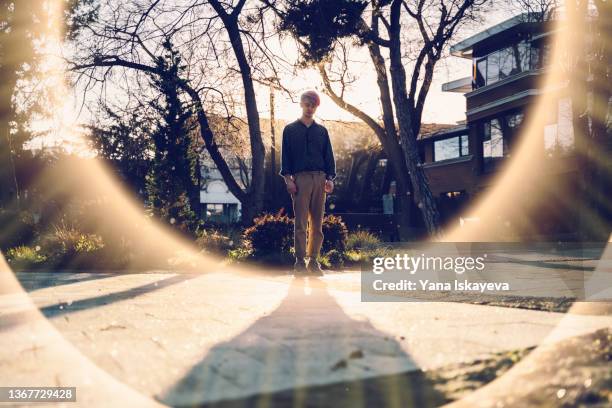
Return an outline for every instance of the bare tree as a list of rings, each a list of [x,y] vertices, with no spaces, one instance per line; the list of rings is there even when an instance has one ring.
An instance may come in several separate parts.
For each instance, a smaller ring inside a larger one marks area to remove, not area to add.
[[[407,166],[403,156],[394,116],[392,99],[385,61],[382,55],[381,48],[376,42],[371,41],[367,43],[370,56],[375,69],[380,98],[382,118],[382,124],[355,105],[347,101],[344,95],[351,82],[347,81],[350,68],[345,46],[341,46],[342,51],[337,58],[340,66],[339,72],[336,79],[331,79],[329,73],[330,68],[323,62],[318,63],[318,67],[326,92],[335,103],[367,124],[376,135],[386,155],[390,166],[397,182],[399,202],[402,217],[399,221],[403,228],[408,228],[412,221],[410,216],[413,212],[413,201],[411,195],[411,183]],[[372,23],[372,32],[378,32],[377,19],[373,18]]]
[[[248,223],[262,210],[264,190],[264,146],[262,141],[257,104],[253,82],[255,74],[250,66],[258,66],[257,75],[269,74],[265,49],[257,44],[257,31],[242,29],[241,24],[250,24],[252,20],[240,18],[245,11],[245,1],[241,0],[234,6],[215,1],[184,0],[171,3],[159,0],[141,0],[128,3],[114,1],[101,8],[98,20],[84,27],[75,53],[71,58],[71,70],[76,73],[76,81],[86,92],[95,87],[102,93],[107,92],[107,87],[113,79],[125,89],[132,89],[143,84],[142,78],[148,76],[163,78],[175,83],[189,99],[207,152],[222,176],[230,191],[243,204],[243,222]],[[210,122],[211,117],[225,116],[229,121],[240,115],[242,106],[246,110],[251,158],[251,166],[248,186],[243,188],[230,169],[223,148],[223,135],[216,134]],[[173,43],[172,51],[179,53],[185,66],[182,74],[167,71],[160,64],[164,51],[163,43]],[[236,88],[236,75],[243,86]],[[119,79],[113,73],[119,69]],[[242,103],[237,102],[242,97]]]
[[[554,14],[560,5],[560,0],[511,0],[506,3],[502,3],[503,7],[507,8],[512,15],[523,15],[527,21],[535,21],[546,22],[551,20]]]
[[[326,90],[338,105],[367,123],[377,135],[397,178],[399,190],[406,195],[411,190],[428,231],[432,237],[439,237],[441,233],[440,217],[424,171],[421,165],[417,143],[425,101],[431,86],[436,65],[444,55],[446,48],[461,26],[467,22],[475,20],[487,0],[373,0],[369,2],[350,0],[331,2],[321,1],[304,4],[289,2],[289,6],[282,8],[280,2],[266,2],[281,18],[281,28],[292,32],[302,45],[306,61],[318,64]],[[343,37],[354,38],[367,46],[377,78],[382,112],[382,125],[345,99],[343,90],[334,90],[325,65],[326,59]],[[316,33],[308,32],[315,27],[315,18],[322,29]],[[405,203],[401,205],[406,213],[409,206]],[[318,8],[325,11],[328,15],[317,12]],[[386,59],[383,51],[389,54]]]

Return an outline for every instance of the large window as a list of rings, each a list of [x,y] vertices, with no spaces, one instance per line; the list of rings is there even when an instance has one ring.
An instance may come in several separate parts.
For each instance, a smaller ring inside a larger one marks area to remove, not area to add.
[[[478,60],[475,65],[475,87],[485,86],[486,82],[486,78],[487,72],[486,73],[487,65],[487,60],[488,59],[485,58]]]
[[[501,159],[509,154],[509,148],[518,132],[523,121],[524,116],[522,112],[512,112],[514,113],[504,114],[486,121],[482,125],[482,140],[483,164],[485,172],[493,170]]]
[[[473,79],[475,88],[491,84],[521,72],[541,67],[540,61],[541,45],[539,44],[533,46],[527,41],[524,40],[512,45],[493,52],[484,57],[475,60],[474,75]]]
[[[462,135],[434,141],[434,162],[452,159],[468,155],[469,153],[469,144],[468,135]]]
[[[497,81],[499,77],[499,51],[498,51],[491,54],[486,58],[487,62],[487,68],[486,83],[487,85]]]
[[[550,61],[551,52],[550,47],[550,42],[543,40],[531,43],[530,56],[530,64],[533,69],[539,69],[549,65]]]
[[[504,156],[504,150],[508,151],[504,147],[504,140],[499,119],[493,119],[484,123],[483,136],[483,156],[486,170],[487,169],[491,168],[491,164],[496,158],[500,158]]]

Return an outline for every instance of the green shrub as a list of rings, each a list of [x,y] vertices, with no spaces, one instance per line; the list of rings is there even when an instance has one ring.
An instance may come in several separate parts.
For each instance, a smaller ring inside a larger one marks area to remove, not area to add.
[[[206,220],[201,222],[195,235],[199,237],[207,232],[214,232],[229,238],[229,249],[233,249],[242,246],[243,234],[243,226],[239,223],[226,223],[208,220]]]
[[[43,252],[47,258],[51,266],[58,267],[64,266],[64,265],[76,252],[74,249],[79,239],[80,235],[79,231],[74,228],[68,226],[63,222],[60,224],[53,226],[53,231],[45,234],[39,240]]]
[[[64,254],[76,252],[76,248],[77,244],[81,238],[82,234],[78,229],[62,221],[61,223],[53,226],[53,232],[45,237],[45,247],[55,252],[59,252]]]
[[[327,252],[334,249],[340,252],[345,252],[348,230],[345,224],[339,216],[330,215],[323,218],[323,230],[324,238],[322,248],[322,252]]]
[[[67,252],[68,256],[65,260],[67,267],[78,269],[111,269],[119,268],[123,266],[121,262],[124,254],[106,247],[102,237],[96,234],[81,234],[76,243],[72,251]]]
[[[196,241],[196,245],[204,252],[208,252],[223,255],[233,248],[233,241],[227,236],[216,230],[201,230],[198,234]]]
[[[362,255],[359,251],[355,250],[347,250],[344,254],[344,256],[345,260],[351,263],[356,263],[360,261],[362,257]]]
[[[326,254],[324,254],[319,256],[318,260],[321,266],[325,269],[331,269],[332,267],[330,263],[329,259]]]
[[[231,264],[232,263],[239,263],[247,259],[251,254],[250,250],[249,249],[242,246],[228,251],[228,258]]]
[[[246,229],[243,236],[245,241],[245,246],[251,250],[251,257],[257,260],[267,258],[274,254],[283,253],[289,254],[291,246],[293,242],[293,221],[288,216],[279,214],[265,214],[254,219],[254,225]]]
[[[19,247],[12,248],[7,251],[7,259],[10,265],[20,269],[35,267],[45,262],[47,258],[36,249],[28,246],[17,246]]]
[[[342,253],[337,250],[333,249],[329,251],[325,254],[325,256],[329,263],[329,267],[333,269],[342,269],[344,266],[344,259]]]
[[[376,249],[380,245],[380,241],[378,237],[369,231],[360,230],[348,234],[346,245],[346,250],[362,250],[371,251]]]
[[[89,253],[101,250],[105,247],[104,243],[102,239],[99,235],[93,234],[80,234],[74,246],[75,252],[80,253]]]
[[[294,228],[294,220],[285,215],[279,214],[266,214],[254,220],[254,225],[246,229],[243,235],[244,242],[242,246],[249,254],[249,258],[265,263],[274,264],[293,264],[294,250],[293,246]],[[323,229],[324,239],[321,252],[324,254],[332,250],[342,253],[346,245],[346,240],[348,232],[346,226],[340,217],[331,215],[324,218],[323,223]],[[236,252],[233,256],[239,255]]]
[[[59,251],[68,254],[91,252],[97,251],[104,248],[105,244],[101,236],[97,234],[88,233],[84,233],[74,227],[63,222],[54,226],[54,232],[46,236],[44,240],[46,247],[55,251]]]
[[[122,241],[111,248],[106,245],[103,238],[97,234],[81,232],[75,227],[63,222],[54,226],[54,231],[42,237],[40,244],[51,266],[81,269],[111,269],[123,268],[131,259],[127,243]]]

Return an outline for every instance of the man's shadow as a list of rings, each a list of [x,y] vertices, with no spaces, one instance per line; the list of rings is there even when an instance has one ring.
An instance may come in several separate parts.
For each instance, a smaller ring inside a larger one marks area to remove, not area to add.
[[[368,321],[361,321],[350,318],[327,290],[325,282],[316,278],[297,278],[292,281],[285,299],[272,313],[255,321],[252,325],[229,341],[216,346],[178,382],[157,399],[170,406],[231,407],[358,407],[363,406],[388,407],[434,407],[447,402],[422,373],[394,339],[373,327]]]

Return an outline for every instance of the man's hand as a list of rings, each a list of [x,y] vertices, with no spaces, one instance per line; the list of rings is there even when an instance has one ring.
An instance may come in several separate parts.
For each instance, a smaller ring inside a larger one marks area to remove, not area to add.
[[[326,180],[325,182],[325,186],[324,188],[326,193],[332,193],[334,188],[334,182],[331,180]]]
[[[296,183],[290,178],[288,177],[285,179],[286,183],[286,187],[289,194],[295,194],[297,191],[297,187]]]

